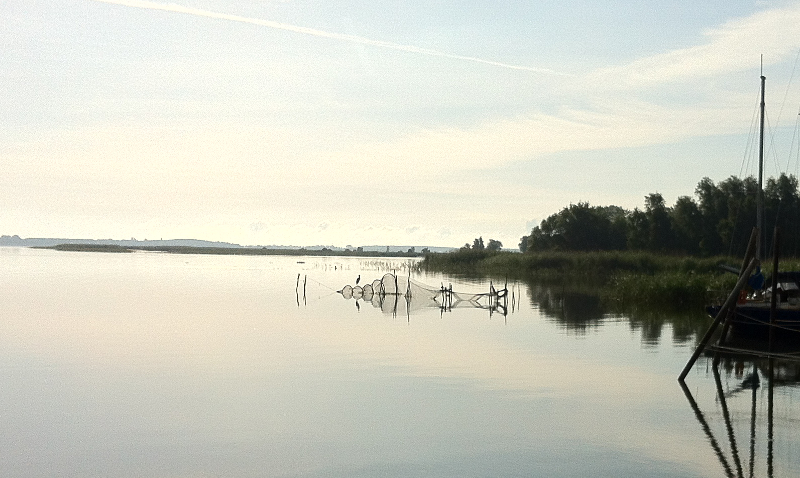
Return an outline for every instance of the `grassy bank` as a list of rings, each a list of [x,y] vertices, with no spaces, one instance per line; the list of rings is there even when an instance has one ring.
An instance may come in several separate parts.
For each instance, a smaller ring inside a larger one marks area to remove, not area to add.
[[[569,280],[581,282],[588,281],[599,284],[604,300],[616,302],[621,305],[659,307],[674,309],[686,309],[702,307],[707,301],[708,291],[718,291],[723,294],[732,288],[736,280],[736,275],[721,270],[718,265],[726,264],[738,267],[742,260],[738,258],[720,257],[702,258],[683,256],[662,255],[642,252],[555,252],[522,254],[468,250],[462,250],[446,254],[427,254],[421,264],[422,269],[453,274],[526,280],[531,281]],[[786,260],[779,266],[783,270],[798,270],[800,263],[796,260]],[[771,263],[764,265],[764,275],[770,275]]]
[[[673,256],[639,252],[554,252],[521,254],[505,252],[495,252],[468,250],[460,250],[452,253],[442,254],[427,254],[422,264],[424,268],[452,273],[495,275],[506,275],[517,278],[552,275],[590,275],[607,276],[621,272],[652,274],[665,272],[700,273],[719,273],[718,264],[723,263],[733,264],[734,260],[720,257],[708,258],[699,258],[684,256]]]

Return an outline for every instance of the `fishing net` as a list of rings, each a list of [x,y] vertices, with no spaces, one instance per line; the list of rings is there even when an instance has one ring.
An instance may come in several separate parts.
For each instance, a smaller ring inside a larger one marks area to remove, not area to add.
[[[405,313],[415,310],[434,307],[444,310],[460,307],[483,308],[493,310],[499,310],[505,313],[507,288],[496,290],[492,284],[488,293],[466,293],[453,291],[452,286],[433,287],[416,281],[408,277],[402,277],[392,273],[386,273],[382,277],[362,286],[357,286],[346,285],[339,291],[345,299],[365,300],[385,312],[394,314]]]

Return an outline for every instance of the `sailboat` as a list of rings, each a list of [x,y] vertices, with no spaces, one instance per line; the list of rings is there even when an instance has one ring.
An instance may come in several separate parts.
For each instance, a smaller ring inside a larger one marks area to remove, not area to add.
[[[727,318],[724,330],[729,330],[735,338],[752,339],[764,339],[770,337],[782,341],[800,343],[800,272],[778,272],[777,259],[774,263],[774,277],[765,281],[756,275],[750,277],[750,284],[753,291],[749,294],[741,293],[735,306],[731,308]],[[765,77],[762,73],[761,78],[759,162],[759,185],[757,203],[755,257],[760,260],[762,255],[761,232],[764,224],[763,211],[763,161],[764,153]],[[721,306],[708,306],[707,311],[715,318],[720,311]]]

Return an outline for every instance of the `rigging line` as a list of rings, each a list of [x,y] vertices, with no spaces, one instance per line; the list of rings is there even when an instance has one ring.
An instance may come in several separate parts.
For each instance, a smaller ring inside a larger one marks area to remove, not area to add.
[[[773,166],[776,172],[777,177],[781,171],[780,166],[777,155],[777,149],[775,146],[775,133],[778,127],[772,128],[771,124],[769,120],[770,119],[767,113],[765,120],[767,129],[769,133],[769,146],[768,151],[773,161]]]
[[[800,109],[797,115],[789,150],[789,154],[787,156],[787,164],[785,170],[788,172],[792,157],[798,137],[798,130],[800,130],[797,125],[800,125]],[[798,147],[798,160],[795,164],[795,175],[797,175],[798,165],[800,162],[800,147]]]
[[[760,108],[760,87],[758,88],[755,104],[748,134],[747,141],[745,145],[742,161],[740,168],[739,177],[744,177],[746,171],[749,171],[753,154],[752,148],[755,148],[755,142],[758,120],[758,116]]]
[[[780,121],[781,115],[787,100],[791,85],[798,65],[798,61],[800,61],[800,50],[799,48],[796,56],[794,65],[789,79],[781,106],[778,116],[776,124],[776,128]]]

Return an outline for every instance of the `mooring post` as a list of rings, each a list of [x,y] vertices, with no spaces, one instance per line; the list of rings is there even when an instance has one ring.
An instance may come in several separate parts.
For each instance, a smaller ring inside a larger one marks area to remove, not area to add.
[[[776,310],[778,295],[777,290],[778,278],[780,245],[780,229],[776,226],[774,229],[773,244],[773,267],[771,285],[770,317],[769,332],[769,352],[771,355],[773,348]]]
[[[453,288],[451,283],[450,282],[448,289],[448,296],[449,308],[452,309],[453,295]]]
[[[740,276],[734,288],[718,312],[713,322],[700,342],[697,348],[679,376],[677,380],[683,381],[689,372],[699,356],[705,348],[719,324],[726,315],[729,309],[735,305],[741,290],[745,285],[752,271],[758,262],[757,258],[753,257],[745,269]]]
[[[751,233],[751,235],[745,255],[740,270],[740,274],[744,271],[749,261],[749,259],[755,256],[757,247],[757,242],[759,239],[760,231],[758,227],[754,227]],[[724,321],[723,328],[720,336],[719,343],[724,345],[730,325],[730,321],[725,316]]]

